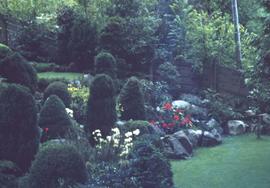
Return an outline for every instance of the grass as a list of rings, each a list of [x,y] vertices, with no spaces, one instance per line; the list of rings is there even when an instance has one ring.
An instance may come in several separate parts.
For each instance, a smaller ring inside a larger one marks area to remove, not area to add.
[[[38,73],[38,78],[41,79],[39,78],[52,79],[62,79],[71,80],[75,80],[83,76],[83,74],[79,73],[63,72],[44,72],[42,73]]]
[[[270,188],[270,137],[264,137],[260,140],[257,140],[254,135],[242,135],[244,136],[231,137],[225,138],[224,142],[222,145],[212,148],[203,148],[196,150],[192,159],[184,161],[172,161],[172,168],[174,175],[174,180],[176,188]]]

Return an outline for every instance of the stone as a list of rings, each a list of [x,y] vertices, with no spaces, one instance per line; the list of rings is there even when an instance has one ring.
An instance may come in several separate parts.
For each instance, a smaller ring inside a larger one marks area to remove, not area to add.
[[[220,123],[213,118],[211,118],[206,124],[206,126],[210,131],[214,129],[220,134],[224,133],[223,132],[223,130]]]
[[[244,113],[244,115],[248,117],[252,117],[256,116],[256,113],[252,110],[246,110]]]
[[[221,135],[217,132],[213,131],[213,132],[204,131],[201,138],[199,139],[201,139],[200,142],[201,142],[200,145],[204,147],[209,147],[218,145],[222,143],[222,139]]]
[[[188,137],[187,136],[183,131],[179,131],[175,133],[174,132],[173,137],[174,137],[178,140],[188,153],[190,155],[192,154],[193,150],[192,144]]]
[[[202,134],[202,132],[203,131],[199,130],[188,129],[184,131],[187,136],[189,139],[191,143],[193,148],[197,147],[198,145],[199,140]]]
[[[189,110],[191,108],[191,104],[188,102],[181,100],[177,100],[172,102],[173,107],[178,108],[182,110]]]
[[[189,108],[188,110],[187,108],[187,113],[192,115],[193,118],[201,120],[206,120],[208,117],[208,110],[205,108],[200,107],[195,105],[191,105]]]
[[[203,104],[203,102],[198,96],[190,94],[182,94],[180,97],[181,100],[189,102],[191,104],[198,106],[202,106]]]
[[[270,115],[266,113],[260,115],[262,118],[263,123],[270,125]]]
[[[244,134],[246,131],[248,127],[248,125],[246,125],[243,121],[237,120],[231,120],[229,121],[228,122],[228,126],[229,134],[233,135],[237,135]]]
[[[167,156],[172,159],[187,159],[191,157],[191,155],[189,153],[180,142],[178,139],[171,135],[169,136],[168,136],[163,139],[164,145],[164,151]]]

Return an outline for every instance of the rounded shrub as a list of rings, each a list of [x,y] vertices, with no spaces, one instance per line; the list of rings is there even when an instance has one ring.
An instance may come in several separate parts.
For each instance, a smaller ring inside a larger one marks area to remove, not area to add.
[[[37,88],[37,76],[36,72],[33,68],[32,65],[28,64],[22,56],[17,53],[14,53],[10,55],[1,60],[0,61],[0,75],[5,78],[6,78],[9,83],[14,83],[23,85],[27,87],[34,93],[36,88]]]
[[[101,74],[103,73],[108,75],[112,77],[111,78],[115,79],[116,77],[116,60],[112,54],[105,52],[100,52],[95,58],[95,73],[97,74]]]
[[[74,147],[70,145],[60,144],[50,145],[42,147],[36,156],[34,161],[30,169],[29,175],[24,178],[20,186],[22,188],[26,187],[29,188],[52,188],[67,187],[71,187],[79,183],[84,184],[87,180],[87,174],[86,167],[84,161],[82,157]]]
[[[12,53],[12,50],[7,46],[1,43],[0,44],[0,60],[4,58]]]
[[[154,131],[152,127],[149,123],[150,122],[138,120],[134,121],[130,120],[132,121],[127,121],[123,126],[119,127],[121,131],[125,133],[126,132],[131,132],[137,130],[135,129],[139,129],[140,131],[140,136],[146,134],[150,134],[154,133]]]
[[[22,86],[18,85],[10,84],[4,86],[1,90],[0,97],[0,160],[7,160],[11,161],[15,163],[24,171],[29,167],[37,151],[39,143],[39,131],[37,125],[37,110],[34,98],[28,90]]]
[[[39,118],[38,124],[43,130],[42,141],[47,141],[45,140],[52,139],[63,138],[70,129],[72,125],[72,123],[65,109],[65,106],[59,97],[55,95],[51,95],[46,101],[44,105],[41,110]]]
[[[122,89],[120,93],[119,100],[119,102],[122,107],[121,119],[126,120],[145,120],[146,117],[145,112],[144,99],[141,87],[141,84],[139,80],[135,77],[130,77]]]
[[[44,92],[44,100],[45,102],[47,98],[52,95],[56,95],[62,100],[66,107],[70,107],[71,101],[71,97],[70,93],[69,93],[67,88],[67,84],[64,83],[59,81],[57,81],[48,85]]]
[[[90,134],[97,129],[101,130],[103,136],[105,136],[109,134],[117,119],[116,109],[115,94],[114,84],[111,78],[107,75],[104,74],[100,74],[96,76],[95,77],[91,84],[90,88],[91,94],[89,97],[87,109],[87,123],[85,127],[86,131],[90,133]]]

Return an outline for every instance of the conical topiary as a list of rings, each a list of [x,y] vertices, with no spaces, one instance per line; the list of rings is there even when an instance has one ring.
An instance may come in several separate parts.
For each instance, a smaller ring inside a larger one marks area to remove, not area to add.
[[[39,143],[39,131],[37,125],[37,110],[34,98],[30,93],[28,89],[22,86],[13,84],[6,84],[1,88],[0,99],[0,160],[7,160],[11,161],[15,163],[24,171],[29,167],[37,151]]]
[[[67,84],[64,83],[59,81],[57,81],[52,83],[45,89],[44,94],[44,101],[46,101],[46,99],[52,95],[56,95],[62,100],[66,107],[69,107],[71,103],[71,97],[70,93],[69,93],[67,88]]]
[[[95,73],[98,74],[105,74],[109,75],[112,79],[115,79],[116,77],[116,61],[114,57],[112,54],[105,52],[100,52],[95,58]]]
[[[31,166],[29,175],[25,177],[21,180],[20,188],[38,188],[36,187],[43,188],[51,188],[68,187],[72,187],[79,183],[85,183],[87,180],[87,173],[85,163],[82,157],[78,152],[72,145],[58,144],[50,144],[50,145],[42,147],[38,153],[34,161],[32,166]]]
[[[102,74],[100,74],[95,77],[91,84],[90,89],[91,93],[89,97],[87,111],[87,123],[85,127],[86,131],[90,133],[90,134],[97,129],[101,130],[103,136],[109,134],[111,129],[116,121],[117,118],[116,109],[115,94],[114,85],[112,80],[108,75]]]
[[[55,95],[51,95],[46,101],[44,105],[41,110],[39,119],[38,124],[43,130],[42,141],[47,141],[45,140],[52,139],[63,138],[70,129],[72,124],[72,123],[65,109],[65,106],[59,97]]]
[[[141,88],[141,84],[139,80],[135,77],[130,77],[122,89],[120,93],[119,100],[119,102],[122,108],[121,117],[122,120],[145,120],[146,117],[145,112],[144,99],[143,94]]]

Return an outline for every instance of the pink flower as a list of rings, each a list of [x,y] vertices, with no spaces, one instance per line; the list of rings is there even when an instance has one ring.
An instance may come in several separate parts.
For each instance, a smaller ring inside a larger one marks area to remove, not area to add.
[[[44,128],[44,132],[46,132],[46,134],[49,130],[49,128]]]
[[[170,103],[165,103],[163,107],[165,110],[171,110],[172,108],[172,104]]]
[[[173,119],[176,121],[179,121],[180,119],[181,118],[177,115],[174,115]]]

